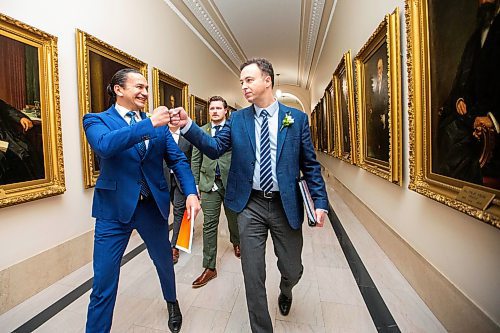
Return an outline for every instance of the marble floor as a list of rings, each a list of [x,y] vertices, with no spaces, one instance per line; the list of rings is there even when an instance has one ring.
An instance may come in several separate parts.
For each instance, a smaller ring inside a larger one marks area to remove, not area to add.
[[[303,263],[305,268],[303,278],[294,289],[292,310],[288,316],[282,317],[277,308],[279,276],[270,236],[267,245],[267,288],[269,308],[275,332],[299,333],[312,332],[378,332],[375,326],[331,225],[326,223],[324,229],[303,227],[304,238]],[[219,276],[202,288],[193,289],[190,284],[202,271],[202,217],[200,213],[196,223],[193,250],[191,254],[181,252],[179,263],[175,265],[178,297],[184,318],[182,332],[228,332],[250,332],[240,261],[234,255],[229,239],[226,219],[222,215],[219,231],[217,268]],[[445,329],[415,292],[333,189],[328,188],[331,204],[401,332],[446,332]],[[158,333],[169,332],[167,325],[167,310],[162,297],[156,273],[146,251],[142,251],[122,267],[112,332],[123,333]],[[92,277],[92,264],[88,264],[4,314],[0,316],[0,332],[12,332],[39,313]],[[35,330],[35,332],[59,333],[84,332],[86,314],[90,291],[87,292]],[[135,234],[130,241],[127,252],[139,246],[143,241]]]

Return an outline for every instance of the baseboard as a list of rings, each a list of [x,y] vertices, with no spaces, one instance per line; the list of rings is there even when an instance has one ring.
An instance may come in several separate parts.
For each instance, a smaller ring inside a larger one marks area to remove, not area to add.
[[[499,332],[499,326],[458,289],[432,265],[422,256],[417,252],[402,238],[346,187],[326,170],[327,177],[324,178],[328,185],[335,189],[370,234],[438,319],[449,332]]]
[[[23,261],[0,271],[0,315],[6,312],[64,277],[88,263],[92,260],[93,244],[93,240],[94,230],[88,232]]]

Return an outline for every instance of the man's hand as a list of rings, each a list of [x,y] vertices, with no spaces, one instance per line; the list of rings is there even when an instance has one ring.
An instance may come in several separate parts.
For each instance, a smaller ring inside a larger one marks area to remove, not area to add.
[[[325,210],[321,209],[316,209],[315,212],[316,222],[316,227],[323,227],[325,219],[327,213]]]
[[[196,217],[201,208],[199,201],[199,200],[196,194],[191,194],[186,198],[186,202],[187,218],[191,220],[191,213],[192,209],[194,213],[194,219]]]
[[[20,123],[23,129],[23,132],[27,132],[29,130],[33,127],[33,125],[32,121],[27,118],[21,118]]]
[[[467,106],[463,98],[459,98],[456,103],[456,109],[457,113],[463,116],[464,115],[467,113]]]
[[[150,117],[153,127],[158,127],[167,125],[170,121],[170,114],[167,107],[163,106],[161,106],[153,110],[152,116]]]
[[[189,118],[187,113],[183,107],[178,107],[169,110],[172,123],[176,126],[183,128],[187,123]]]
[[[493,122],[489,116],[480,116],[475,118],[473,126],[474,130],[473,134],[475,138],[479,140],[483,131],[486,131],[486,129],[494,129],[494,125]]]

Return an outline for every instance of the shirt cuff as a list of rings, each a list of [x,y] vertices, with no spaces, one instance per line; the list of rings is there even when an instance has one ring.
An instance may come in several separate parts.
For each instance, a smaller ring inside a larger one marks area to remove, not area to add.
[[[188,132],[192,124],[192,119],[190,118],[187,119],[187,124],[182,128],[180,130],[181,134],[183,134],[183,135]]]
[[[328,213],[328,210],[319,208],[316,209],[319,210],[320,210],[326,213]]]
[[[500,126],[497,120],[491,112],[488,112],[488,115],[489,117],[492,121],[494,125],[495,129],[495,130],[499,135],[500,133]]]

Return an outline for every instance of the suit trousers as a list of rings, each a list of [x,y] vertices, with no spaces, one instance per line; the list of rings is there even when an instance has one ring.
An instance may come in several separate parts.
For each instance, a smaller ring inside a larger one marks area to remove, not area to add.
[[[175,180],[172,172],[170,175],[170,198],[172,203],[173,209],[173,231],[172,235],[171,242],[172,247],[175,247],[178,237],[181,225],[182,220],[186,207],[186,198],[182,192],[177,184],[176,180]]]
[[[144,202],[139,202],[130,222],[125,224],[115,220],[97,219],[95,229],[93,263],[94,274],[93,285],[88,310],[86,328],[86,333],[109,332],[111,328],[114,307],[117,294],[121,260],[133,230],[136,229],[145,243],[150,257],[155,265],[159,278],[164,299],[169,302],[174,302],[176,299],[175,278],[169,238],[168,222],[162,216],[153,198],[149,200]]]
[[[218,188],[216,191],[205,192],[201,192],[201,204],[203,211],[204,218],[203,227],[203,268],[215,269],[216,265],[217,249],[217,238],[221,207],[224,201],[225,191],[221,180],[216,180],[215,183]],[[230,236],[230,240],[233,245],[239,245],[240,242],[238,228],[236,218],[236,213],[224,206],[225,214],[227,218]]]
[[[292,289],[299,281],[303,272],[301,257],[303,243],[302,230],[295,230],[291,228],[287,221],[280,197],[272,200],[265,199],[252,194],[247,205],[238,215],[237,220],[240,234],[241,260],[251,329],[253,333],[270,332],[274,331],[268,309],[266,289],[265,287],[266,273],[265,253],[268,234],[270,232],[273,242],[274,252],[278,259],[277,264],[281,274],[280,291],[288,297],[292,297]]]

